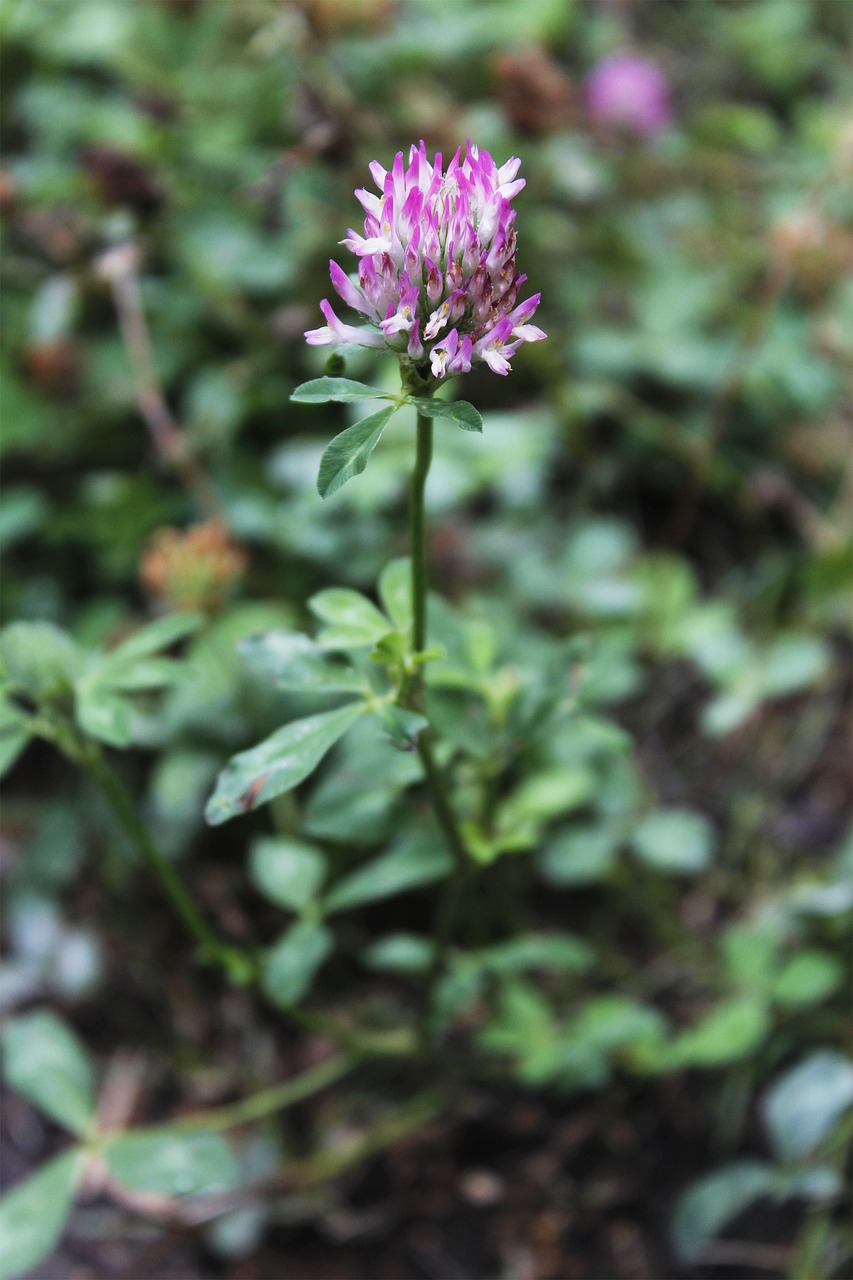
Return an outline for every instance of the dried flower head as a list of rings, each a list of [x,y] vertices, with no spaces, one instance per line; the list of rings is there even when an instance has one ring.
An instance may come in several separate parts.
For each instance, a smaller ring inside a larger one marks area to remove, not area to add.
[[[330,262],[331,280],[339,296],[368,322],[358,327],[341,323],[326,298],[320,305],[328,324],[305,333],[311,345],[351,344],[391,348],[422,377],[439,379],[469,371],[476,361],[503,375],[510,371],[509,359],[523,342],[539,341],[547,335],[529,322],[539,303],[539,293],[518,304],[518,293],[526,278],[515,270],[516,237],[512,199],[526,184],[516,176],[521,162],[513,157],[498,169],[491,156],[468,142],[466,158],[461,159],[459,149],[444,171],[440,153],[430,165],[423,142],[411,148],[408,169],[400,152],[388,172],[375,161],[369,166],[381,196],[363,189],[355,192],[366,213],[363,236],[351,229],[343,242],[360,260],[357,277],[351,279],[335,261]]]
[[[151,596],[172,609],[215,612],[225,603],[247,566],[246,556],[231,540],[227,530],[220,522],[212,521],[185,529],[163,528],[154,535],[143,554],[140,569],[142,583]]]

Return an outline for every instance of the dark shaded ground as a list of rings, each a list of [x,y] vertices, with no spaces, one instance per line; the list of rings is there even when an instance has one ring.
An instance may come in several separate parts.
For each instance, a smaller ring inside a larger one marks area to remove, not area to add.
[[[759,1259],[772,1260],[776,1270],[797,1224],[789,1215],[755,1213],[736,1232],[743,1245],[729,1247],[728,1265],[690,1270],[675,1265],[665,1241],[671,1205],[682,1186],[712,1160],[712,1137],[703,1126],[702,1081],[682,1085],[620,1086],[604,1097],[571,1099],[467,1089],[459,1102],[459,1122],[437,1121],[393,1151],[366,1163],[314,1197],[279,1207],[295,1219],[289,1226],[273,1226],[249,1259],[226,1263],[183,1230],[168,1230],[98,1202],[79,1210],[63,1249],[38,1270],[38,1280],[296,1280],[480,1280],[497,1275],[524,1280],[678,1280],[763,1274]],[[20,1104],[10,1104],[6,1116],[9,1127],[27,1126]],[[8,1176],[16,1174],[13,1140],[6,1143]],[[779,1240],[779,1251],[766,1246],[770,1238]]]

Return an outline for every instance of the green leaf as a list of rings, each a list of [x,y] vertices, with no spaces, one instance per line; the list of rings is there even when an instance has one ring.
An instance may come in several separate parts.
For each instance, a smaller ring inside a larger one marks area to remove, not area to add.
[[[558,832],[549,840],[540,856],[540,865],[543,877],[550,884],[560,887],[595,883],[607,879],[616,868],[617,862],[618,838],[612,830],[599,824],[589,824]]]
[[[107,655],[109,661],[146,656],[168,647],[180,640],[198,631],[205,623],[205,616],[195,613],[176,613],[159,618],[137,630]]]
[[[794,1161],[810,1156],[829,1135],[839,1118],[853,1103],[853,1063],[838,1051],[822,1050],[812,1054],[776,1080],[762,1098],[761,1108],[764,1124],[776,1155],[781,1161]]]
[[[481,415],[473,405],[465,401],[459,401],[450,403],[438,400],[414,399],[413,403],[431,418],[451,420],[464,431],[483,433],[483,423]]]
[[[304,383],[295,389],[290,398],[292,402],[315,404],[331,402],[352,402],[367,399],[392,399],[390,395],[366,384],[351,379],[336,377],[322,377]]]
[[[431,940],[416,935],[400,933],[387,936],[376,941],[364,953],[363,960],[370,967],[377,970],[404,973],[416,973],[425,972],[429,969],[434,949]]]
[[[262,894],[276,904],[300,912],[315,900],[326,873],[326,862],[323,853],[312,845],[282,837],[265,837],[254,842],[251,848],[249,869],[252,882]]]
[[[50,508],[45,497],[38,489],[27,486],[11,487],[7,485],[4,492],[2,507],[0,511],[0,550],[5,550],[15,543],[31,535],[44,525]]]
[[[662,870],[680,874],[695,873],[707,867],[711,860],[714,848],[714,834],[712,826],[703,815],[689,809],[658,809],[640,821],[631,838],[634,850],[643,861]]]
[[[447,876],[452,868],[452,860],[437,837],[418,837],[368,863],[338,882],[327,896],[324,904],[327,913],[343,911],[430,884]]]
[[[253,748],[232,757],[219,776],[215,790],[206,807],[205,816],[209,825],[218,825],[237,815],[248,812],[296,786],[313,772],[327,752],[364,712],[365,703],[358,702],[289,723]]]
[[[321,458],[317,486],[321,497],[326,498],[342,487],[347,481],[364,471],[370,456],[390,419],[396,411],[396,407],[392,406],[367,417],[341,433],[333,439]]]
[[[780,938],[777,930],[765,922],[754,924],[743,924],[730,926],[722,935],[719,946],[726,972],[733,986],[765,994],[772,988],[775,973],[778,967]]]
[[[567,1033],[569,1041],[593,1046],[601,1052],[610,1052],[650,1038],[660,1039],[666,1029],[666,1020],[659,1010],[619,995],[603,995],[588,1000],[581,1008],[571,1023]]]
[[[309,989],[318,970],[333,948],[333,936],[330,930],[320,923],[301,921],[292,926],[265,955],[262,968],[262,982],[265,992],[277,1006],[287,1008],[296,1005]]]
[[[672,1228],[672,1238],[677,1255],[685,1262],[695,1262],[701,1255],[706,1245],[715,1239],[725,1227],[756,1200],[775,1193],[775,1170],[769,1165],[754,1161],[743,1161],[725,1166],[698,1181],[681,1197],[675,1211]]]
[[[724,736],[738,728],[754,713],[759,704],[757,693],[749,689],[736,690],[714,697],[704,709],[701,716],[701,724],[703,731],[712,737]]]
[[[321,632],[318,638],[323,647],[331,649],[351,649],[374,645],[393,629],[387,618],[366,597],[355,591],[347,588],[329,588],[314,595],[309,601],[309,608],[321,621],[328,624]]]
[[[830,651],[826,643],[817,637],[805,634],[791,634],[778,638],[766,654],[760,670],[761,690],[769,696],[783,696],[797,691],[813,683],[824,673],[829,663]]]
[[[425,717],[417,713],[409,711],[387,702],[377,702],[371,707],[384,732],[399,749],[407,751],[416,751],[418,737],[429,724]]]
[[[364,678],[348,663],[341,663],[331,658],[313,641],[303,634],[279,631],[248,636],[238,644],[238,651],[252,671],[279,688],[297,691],[320,691],[326,693],[369,693],[369,687]]]
[[[766,1004],[759,998],[745,995],[734,997],[720,1004],[695,1026],[682,1033],[673,1044],[673,1057],[678,1065],[705,1067],[714,1067],[741,1060],[755,1051],[764,1039],[770,1029],[770,1020]]]
[[[154,657],[150,658],[114,660],[109,656],[90,678],[92,683],[104,688],[113,689],[123,692],[139,692],[158,689],[175,683],[185,668],[182,662],[175,659]]]
[[[61,1125],[81,1135],[87,1135],[95,1118],[94,1075],[85,1051],[75,1035],[55,1014],[46,1010],[38,1010],[9,1020],[5,1029],[3,1062],[4,1074],[9,1086],[21,1094]]]
[[[30,724],[30,717],[7,698],[0,695],[0,778],[2,778],[14,764],[31,737]]]
[[[499,808],[499,823],[502,830],[529,823],[543,824],[583,806],[594,795],[598,782],[592,771],[582,766],[553,769],[536,774],[522,782]]]
[[[72,1205],[76,1179],[80,1158],[77,1150],[56,1156],[34,1175],[5,1194],[0,1202],[0,1280],[15,1280],[31,1270],[54,1250],[59,1241]]]
[[[71,691],[74,681],[83,671],[85,659],[82,651],[68,634],[52,624],[44,622],[13,622],[0,632],[0,662],[9,684],[13,690],[22,692],[36,701],[48,700]]]
[[[400,633],[406,634],[410,631],[413,619],[412,604],[411,560],[407,558],[400,558],[392,561],[383,569],[378,582],[379,595],[386,613]]]
[[[833,993],[839,986],[843,976],[841,964],[834,956],[822,951],[808,950],[793,957],[782,969],[776,979],[773,989],[773,997],[777,1003],[785,1007],[800,1007],[818,1003]]]
[[[124,698],[101,687],[84,684],[78,688],[75,706],[75,715],[79,727],[89,736],[114,747],[126,747],[131,741],[132,710]]]
[[[796,1197],[816,1202],[820,1202],[838,1198],[844,1194],[844,1179],[836,1169],[825,1165],[820,1165],[807,1168],[784,1169],[777,1172],[777,1197],[781,1199]]]
[[[500,993],[500,1009],[498,1017],[485,1026],[478,1038],[480,1046],[487,1052],[510,1056],[517,1059],[515,1068],[521,1080],[530,1084],[541,1084],[553,1076],[557,1064],[558,1044],[553,1012],[549,1004],[536,989],[520,980],[504,983]]]
[[[593,952],[585,943],[568,935],[531,934],[521,936],[479,951],[476,955],[477,962],[493,973],[517,973],[532,970],[583,972],[589,968],[594,958]]]
[[[389,837],[393,811],[402,793],[422,778],[422,765],[416,753],[389,750],[388,742],[374,716],[364,715],[344,739],[337,753],[336,769],[327,771],[312,789],[305,808],[304,832],[308,837],[343,841],[349,847],[380,845]]]
[[[105,1150],[106,1162],[113,1177],[122,1185],[135,1191],[159,1193],[174,1196],[231,1190],[239,1184],[239,1170],[231,1148],[219,1134],[211,1132],[183,1132],[176,1128],[170,1130],[141,1130],[126,1132],[111,1140]]]

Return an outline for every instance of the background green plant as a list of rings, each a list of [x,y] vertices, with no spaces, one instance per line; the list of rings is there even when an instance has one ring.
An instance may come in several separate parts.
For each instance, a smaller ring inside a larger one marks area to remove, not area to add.
[[[392,564],[405,556],[405,485],[413,451],[414,409],[405,406],[386,428],[365,471],[321,503],[315,476],[329,439],[384,404],[293,404],[290,392],[325,369],[301,336],[328,290],[327,261],[354,215],[367,164],[421,137],[449,152],[468,134],[497,155],[521,154],[528,187],[519,199],[520,264],[539,291],[547,341],[520,353],[511,379],[472,374],[459,389],[483,413],[483,436],[438,421],[428,496],[434,588],[429,640],[443,650],[426,668],[435,727],[454,763],[455,798],[478,869],[463,898],[434,1013],[440,1033],[487,1090],[515,1082],[558,1111],[637,1125],[661,1109],[656,1080],[686,1106],[692,1155],[667,1180],[673,1244],[639,1201],[651,1275],[741,1274],[764,1244],[779,1275],[834,1276],[846,1265],[838,1208],[848,1075],[850,868],[847,748],[851,494],[848,451],[851,212],[845,5],[808,0],[598,6],[566,3],[203,3],[13,0],[4,10],[4,274],[2,583],[7,848],[6,1080],[52,1123],[6,1135],[23,1180],[5,1202],[8,1274],[19,1273],[58,1239],[75,1194],[82,1225],[97,1193],[119,1206],[139,1192],[163,1196],[203,1233],[224,1272],[237,1252],[261,1259],[275,1209],[428,1124],[451,1103],[405,1075],[424,979],[433,969],[432,910],[451,865],[429,816],[406,725],[359,714],[313,775],[254,816],[208,832],[203,807],[226,760],[289,723],[349,706],[341,681],[377,690],[399,657]],[[584,122],[578,83],[602,53],[634,44],[657,58],[673,83],[677,127],[653,142],[597,136]],[[139,565],[152,534],[222,515],[248,563],[228,589],[183,580],[180,602],[140,584]],[[276,1118],[322,1035],[342,1041],[316,1088],[351,1070],[334,1093],[357,1138],[336,1153],[331,1119],[304,1095],[315,1144],[301,1151]],[[215,493],[139,411],[146,367],[132,364],[115,314],[136,279],[163,401]],[[145,851],[96,760],[137,804],[151,842],[211,931],[190,948],[140,865]],[[141,1047],[169,1101],[148,1085],[115,1131],[98,1124],[95,1079],[106,1089],[114,1051]],[[364,353],[345,374],[397,395],[397,368]],[[805,1070],[820,1074],[823,1108],[810,1129],[795,1126]],[[602,1207],[585,1269],[614,1269]],[[221,1044],[232,998],[252,1065]],[[131,241],[139,257],[115,283],[103,255]],[[271,631],[317,635],[286,654],[253,638]],[[215,1103],[257,1096],[259,1110],[217,1120]],[[201,1115],[190,1143],[168,1119]],[[353,673],[325,642],[344,649],[355,638]],[[330,1208],[318,1192],[307,1217],[322,1223]],[[555,1275],[575,1248],[565,1227]],[[242,989],[258,977],[266,1011]],[[781,1227],[771,1203],[793,1197]]]

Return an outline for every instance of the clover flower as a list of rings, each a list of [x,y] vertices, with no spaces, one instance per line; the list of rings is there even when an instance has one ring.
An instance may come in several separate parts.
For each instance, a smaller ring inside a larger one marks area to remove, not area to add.
[[[364,236],[351,229],[343,244],[360,259],[357,276],[352,278],[334,261],[329,262],[333,287],[346,304],[366,318],[366,325],[345,325],[325,298],[320,305],[328,325],[305,332],[309,345],[358,345],[391,348],[422,377],[440,379],[469,371],[479,361],[503,376],[510,371],[509,360],[522,343],[542,340],[546,333],[529,322],[538,305],[539,293],[519,303],[517,294],[527,277],[516,272],[513,198],[526,184],[516,176],[521,162],[514,157],[498,168],[491,156],[468,141],[466,158],[460,159],[461,147],[444,171],[440,153],[430,165],[423,141],[410,149],[408,169],[400,152],[388,172],[376,160],[369,166],[381,196],[362,189],[354,192],[365,210]]]
[[[658,65],[650,60],[628,54],[618,54],[606,57],[597,64],[586,83],[585,92],[587,110],[595,123],[626,128],[642,135],[658,134],[672,123],[672,112],[668,82]]]

